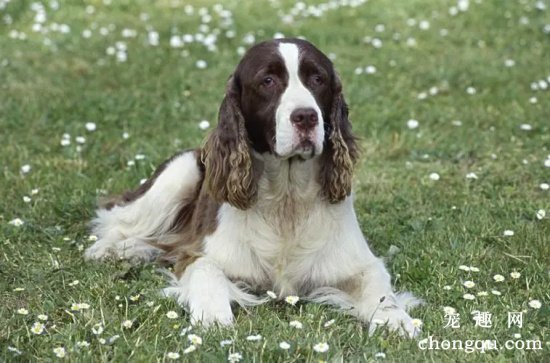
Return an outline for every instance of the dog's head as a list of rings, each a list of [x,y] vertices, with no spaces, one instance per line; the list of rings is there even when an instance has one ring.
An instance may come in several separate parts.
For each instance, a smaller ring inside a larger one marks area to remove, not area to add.
[[[302,160],[318,158],[321,165],[319,179],[323,195],[328,201],[335,203],[344,199],[351,191],[351,181],[353,166],[357,156],[357,149],[348,118],[348,110],[342,94],[342,86],[330,60],[311,43],[298,39],[280,39],[263,42],[253,47],[246,53],[229,80],[225,97],[220,108],[218,126],[206,141],[202,157],[205,167],[205,182],[209,192],[217,201],[229,203],[241,209],[246,209],[254,202],[257,194],[257,181],[260,171],[252,154],[270,153],[281,159],[295,158]]]

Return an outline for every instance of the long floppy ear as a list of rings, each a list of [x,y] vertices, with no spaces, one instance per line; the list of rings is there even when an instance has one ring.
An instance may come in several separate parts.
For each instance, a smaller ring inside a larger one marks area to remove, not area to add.
[[[326,126],[326,130],[325,149],[323,153],[320,174],[320,181],[324,197],[331,203],[336,203],[341,201],[351,194],[353,170],[359,151],[357,146],[356,139],[352,133],[351,124],[348,118],[348,108],[343,96],[341,83],[337,75],[335,75],[333,90],[334,97],[330,117]]]
[[[233,75],[228,82],[225,96],[220,107],[217,127],[209,136],[202,150],[201,159],[205,167],[204,184],[209,194],[218,202],[227,202],[236,207],[243,210],[249,208],[256,199],[257,195],[257,178],[254,170],[250,144],[245,127],[245,122],[240,107],[239,96],[240,92]]]

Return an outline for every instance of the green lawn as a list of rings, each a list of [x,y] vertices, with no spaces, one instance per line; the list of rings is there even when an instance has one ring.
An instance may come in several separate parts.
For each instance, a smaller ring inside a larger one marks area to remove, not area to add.
[[[320,17],[304,16],[304,10],[288,1],[223,1],[223,8],[211,1],[196,1],[191,9],[179,0],[51,0],[34,3],[26,0],[0,0],[0,191],[0,361],[54,361],[65,352],[64,361],[167,361],[178,352],[180,361],[226,362],[231,354],[240,353],[243,361],[324,361],[471,362],[543,361],[549,356],[550,295],[550,171],[550,11],[548,1],[477,0],[458,10],[456,1],[414,0],[378,1],[326,10]],[[203,119],[214,125],[226,80],[249,42],[268,39],[278,32],[288,36],[304,36],[332,57],[342,79],[356,134],[361,137],[362,153],[355,179],[356,209],[363,230],[376,254],[386,257],[397,290],[410,290],[427,301],[411,315],[423,321],[422,340],[496,340],[501,348],[508,341],[540,340],[540,350],[421,350],[423,344],[380,331],[370,338],[364,325],[329,307],[303,303],[272,302],[246,311],[238,308],[235,328],[181,331],[189,326],[189,316],[173,301],[159,297],[158,290],[167,284],[155,265],[132,266],[124,262],[84,263],[82,249],[91,244],[87,227],[99,197],[132,188],[149,175],[160,162],[179,149],[197,146],[208,132],[197,127]],[[460,328],[445,327],[444,307],[453,307],[460,315]],[[492,328],[474,326],[473,310],[492,313]],[[523,328],[507,325],[508,312],[523,312]],[[185,354],[191,332],[203,338],[195,351]],[[207,41],[181,44],[182,35],[201,33]],[[326,353],[316,352],[312,347],[325,341],[330,346]],[[294,319],[302,323],[302,330],[288,324]],[[179,315],[174,320],[166,316],[172,310]],[[474,281],[475,287],[464,287],[464,281]],[[97,126],[93,132],[86,128],[91,121]],[[278,345],[284,341],[291,346],[286,350]],[[208,34],[219,34],[214,44]],[[246,339],[259,333],[260,340]],[[211,51],[203,43],[216,45]],[[494,281],[498,273],[505,281]]]

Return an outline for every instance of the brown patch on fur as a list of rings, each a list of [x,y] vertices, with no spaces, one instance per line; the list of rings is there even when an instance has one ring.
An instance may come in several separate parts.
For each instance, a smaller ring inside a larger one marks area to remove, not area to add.
[[[331,112],[329,134],[326,144],[326,149],[323,153],[321,162],[320,181],[322,188],[323,194],[329,202],[336,203],[343,200],[351,193],[352,183],[353,169],[359,153],[356,138],[352,135],[351,124],[348,118],[348,108],[341,91],[341,86],[340,81],[336,78],[334,86],[336,90]]]
[[[198,159],[199,149],[189,149],[177,153],[168,159],[158,166],[152,175],[142,184],[137,188],[133,190],[127,191],[120,195],[99,200],[99,207],[103,209],[110,210],[116,206],[122,206],[130,203],[138,199],[146,193],[152,186],[158,177],[174,159],[189,151],[193,151]]]
[[[163,240],[153,244],[156,247],[162,249],[165,253],[159,257],[158,261],[165,265],[174,265],[174,272],[178,278],[182,275],[188,265],[189,265],[202,255],[203,242],[204,238],[215,231],[217,227],[217,216],[220,204],[214,201],[208,194],[204,183],[202,183],[190,201],[185,203],[175,220],[173,226],[173,232]]]
[[[258,191],[256,175],[254,171],[250,145],[245,126],[245,121],[241,112],[237,95],[238,91],[232,77],[229,81],[226,94],[219,111],[219,118],[217,127],[207,140],[202,151],[201,159],[205,167],[204,185],[211,196],[218,202],[227,202],[236,207],[243,210],[249,208],[256,200]]]

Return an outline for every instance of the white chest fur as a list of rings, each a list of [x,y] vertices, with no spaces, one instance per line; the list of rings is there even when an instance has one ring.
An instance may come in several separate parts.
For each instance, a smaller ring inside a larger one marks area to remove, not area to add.
[[[360,271],[362,258],[371,254],[357,223],[353,208],[351,197],[338,204],[331,204],[319,198],[319,187],[314,177],[317,166],[314,161],[301,161],[299,167],[292,168],[292,163],[284,163],[267,160],[265,170],[260,182],[260,190],[257,204],[251,209],[243,211],[225,204],[220,208],[218,216],[218,227],[215,233],[206,238],[205,249],[206,256],[215,261],[227,276],[235,280],[243,280],[256,288],[273,289],[281,295],[300,294],[319,286],[331,285]],[[340,261],[347,261],[344,266]]]

